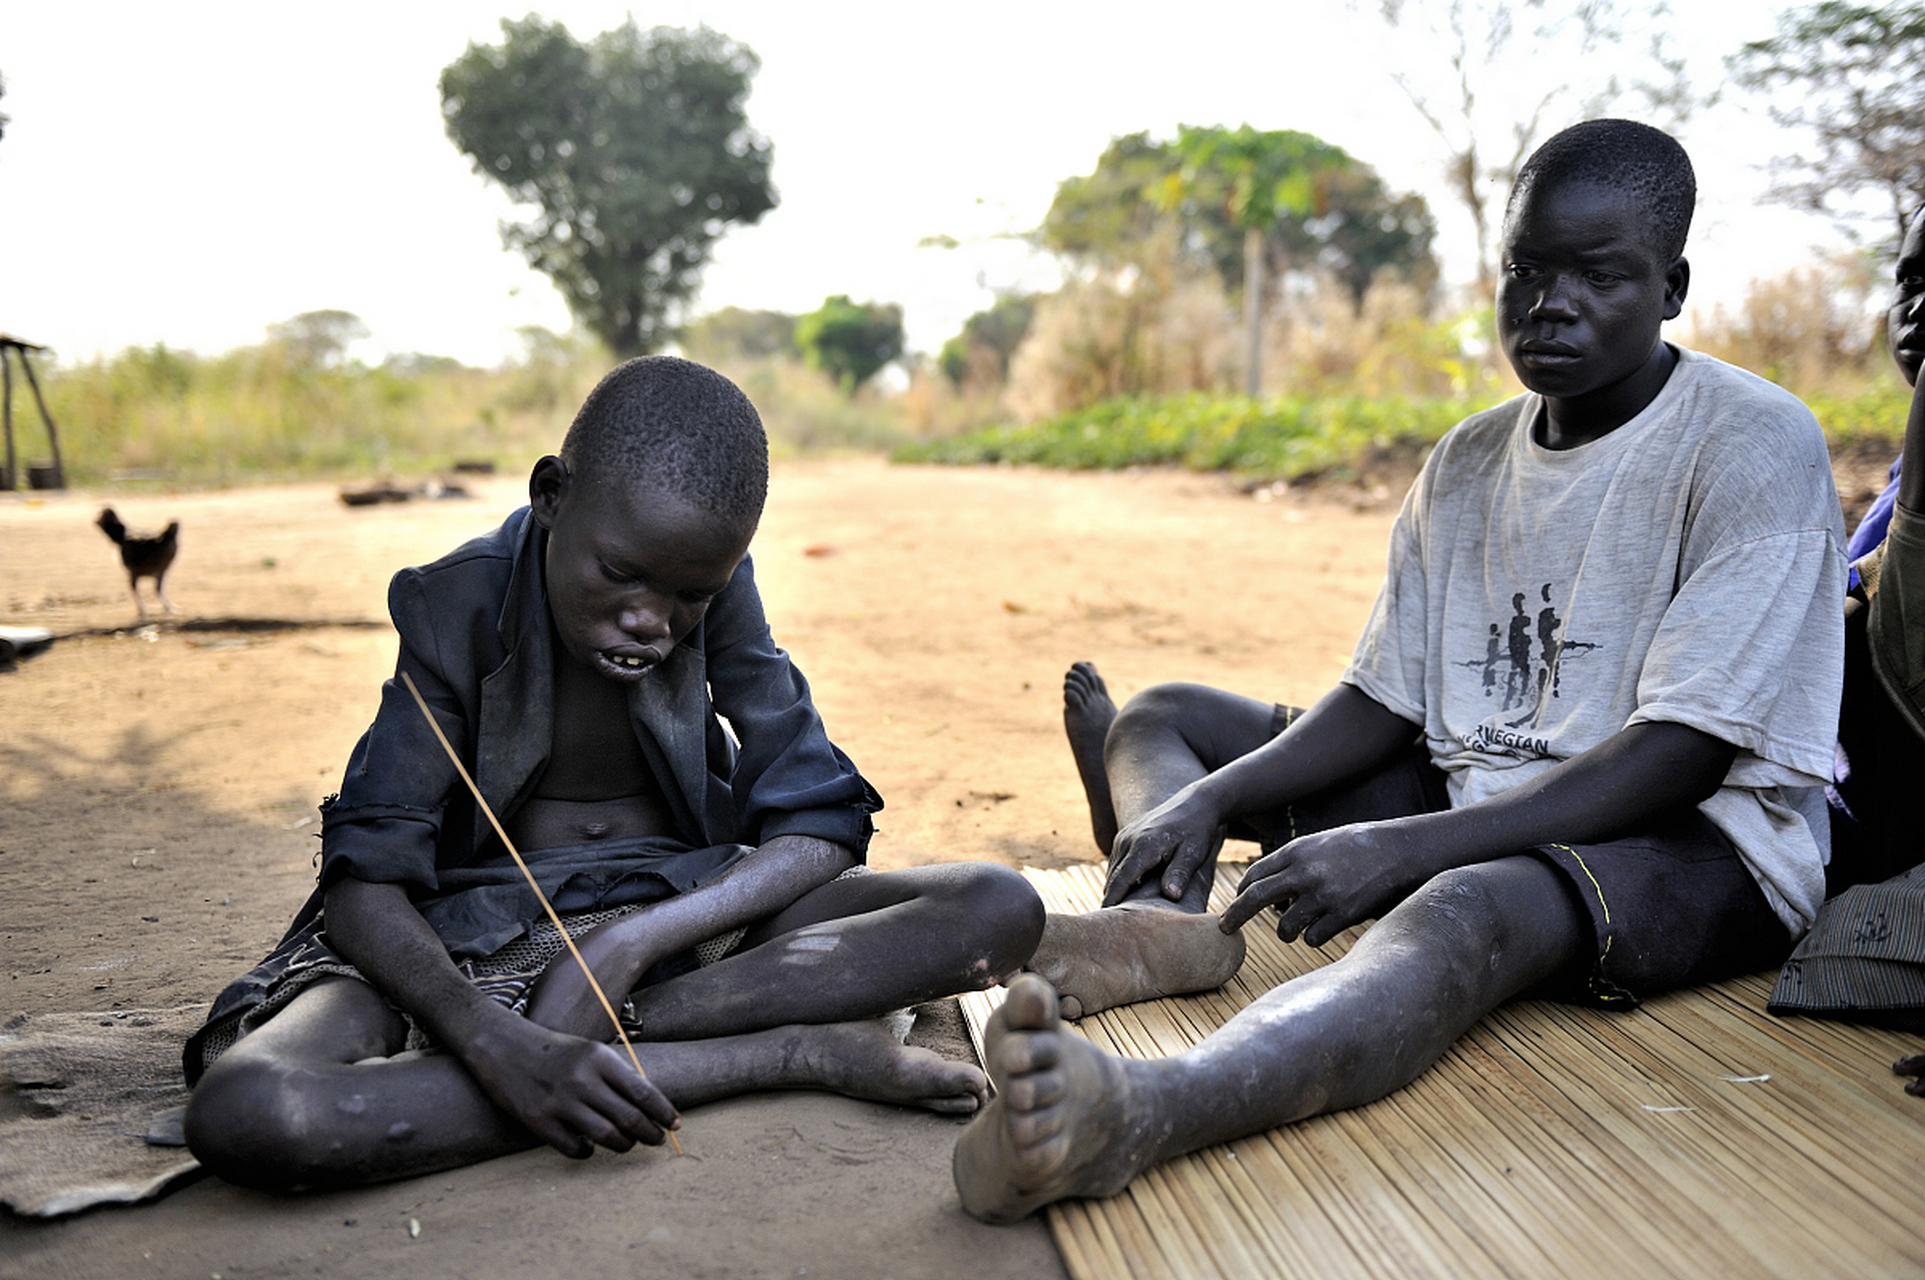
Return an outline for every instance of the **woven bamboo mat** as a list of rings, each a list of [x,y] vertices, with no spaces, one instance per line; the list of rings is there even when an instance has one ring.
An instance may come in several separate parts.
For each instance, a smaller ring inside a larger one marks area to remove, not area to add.
[[[1526,1001],[1493,1013],[1415,1084],[1373,1105],[1287,1127],[1162,1164],[1109,1201],[1072,1201],[1047,1210],[1054,1238],[1073,1277],[1352,1276],[1884,1276],[1925,1274],[1925,1100],[1905,1096],[1889,1064],[1921,1047],[1916,1038],[1819,1020],[1774,1018],[1764,1013],[1769,973],[1656,999],[1628,1015]],[[1284,944],[1254,923],[1242,972],[1221,991],[1110,1010],[1079,1024],[1091,1041],[1120,1054],[1151,1058],[1188,1048],[1269,987],[1342,955],[1354,933],[1318,949]],[[1100,867],[1028,873],[1052,910],[1086,911],[1101,899]],[[1003,995],[998,989],[962,998],[979,1051],[983,1024]],[[1217,887],[1219,910],[1238,876],[1227,868]]]

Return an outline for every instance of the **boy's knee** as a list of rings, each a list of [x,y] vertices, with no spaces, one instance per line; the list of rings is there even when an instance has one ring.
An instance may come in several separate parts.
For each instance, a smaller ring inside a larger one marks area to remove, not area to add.
[[[1477,983],[1520,967],[1532,970],[1554,962],[1575,947],[1583,930],[1575,909],[1556,872],[1540,859],[1525,855],[1461,867],[1437,874],[1410,895],[1394,914],[1401,918],[1400,936],[1425,949],[1432,961],[1459,966],[1467,979]]]
[[[271,1064],[225,1057],[214,1064],[196,1085],[184,1115],[183,1130],[189,1150],[202,1164],[226,1181],[256,1188],[282,1190],[334,1181],[342,1145],[328,1141],[327,1127],[310,1114],[315,1100],[296,1085],[297,1078],[313,1083],[312,1073],[275,1069]]]
[[[1212,690],[1205,686],[1184,682],[1168,682],[1147,687],[1129,698],[1119,712],[1111,730],[1112,734],[1133,732],[1146,728],[1163,728],[1184,723],[1197,714]]]
[[[954,896],[946,911],[953,920],[974,922],[976,935],[984,951],[984,969],[992,981],[1020,969],[1029,959],[1041,939],[1047,910],[1035,889],[1019,871],[998,863],[954,864],[948,891]]]
[[[1493,942],[1502,930],[1505,913],[1501,890],[1490,873],[1491,864],[1476,864],[1440,872],[1420,886],[1407,900],[1413,908],[1424,913],[1435,931],[1460,935],[1467,942]]]

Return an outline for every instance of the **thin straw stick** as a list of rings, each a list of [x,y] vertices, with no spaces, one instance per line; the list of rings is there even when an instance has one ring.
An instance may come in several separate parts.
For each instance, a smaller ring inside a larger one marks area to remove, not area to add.
[[[604,991],[538,883],[438,724],[425,700],[407,672],[403,671],[400,676],[431,729],[511,857],[526,879],[606,1013],[638,1076],[646,1077],[631,1043]],[[675,1132],[668,1129],[667,1136],[677,1154],[683,1154]]]

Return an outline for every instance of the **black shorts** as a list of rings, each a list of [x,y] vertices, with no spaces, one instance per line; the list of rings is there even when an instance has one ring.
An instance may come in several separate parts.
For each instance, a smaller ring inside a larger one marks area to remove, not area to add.
[[[1593,959],[1581,969],[1561,976],[1544,995],[1610,1008],[1629,1008],[1662,991],[1716,981],[1782,964],[1793,942],[1731,842],[1695,808],[1636,836],[1592,844],[1551,843],[1517,852],[1538,857],[1554,870],[1591,928]],[[1441,811],[1450,807],[1444,774],[1432,764],[1421,740],[1374,774],[1231,826],[1230,837],[1256,841],[1267,852],[1300,835],[1348,824]],[[1279,706],[1273,723],[1273,737],[1303,713],[1298,708]]]

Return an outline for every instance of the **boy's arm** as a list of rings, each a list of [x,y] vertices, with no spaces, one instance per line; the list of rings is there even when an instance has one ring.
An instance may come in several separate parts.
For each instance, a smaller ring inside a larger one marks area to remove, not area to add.
[[[1370,917],[1440,871],[1514,854],[1551,841],[1582,843],[1614,837],[1661,815],[1692,807],[1718,791],[1736,756],[1736,747],[1694,728],[1670,722],[1643,722],[1631,725],[1587,751],[1563,761],[1509,791],[1463,808],[1332,829],[1295,840],[1254,863],[1221,924],[1226,931],[1241,926],[1265,906],[1285,903],[1278,935],[1321,945],[1343,929]]]
[[[1161,892],[1172,901],[1180,900],[1192,877],[1217,844],[1217,832],[1232,820],[1281,806],[1372,770],[1412,743],[1420,729],[1351,684],[1338,685],[1272,741],[1181,790],[1163,804],[1119,833],[1113,845],[1115,862],[1103,905],[1115,905],[1141,882],[1162,868]]]
[[[656,902],[599,929],[578,943],[585,959],[612,1000],[629,991],[656,961],[777,913],[856,864],[854,853],[840,845],[810,836],[786,835],[768,840],[720,876],[686,893]],[[545,971],[531,995],[528,1017],[544,1026],[594,1037],[607,1023],[606,1015],[576,964],[560,956]]]
[[[597,1143],[615,1150],[663,1142],[666,1130],[680,1125],[673,1105],[608,1044],[557,1032],[518,1016],[481,993],[458,971],[435,933],[413,906],[402,886],[341,878],[327,890],[326,915],[329,942],[379,990],[414,1015],[463,1063],[491,1100],[543,1142],[572,1157],[587,1157]]]
[[[1898,483],[1897,503],[1913,513],[1925,513],[1925,392],[1915,387],[1901,454],[1902,466]],[[1921,384],[1925,384],[1925,378],[1920,378]]]

